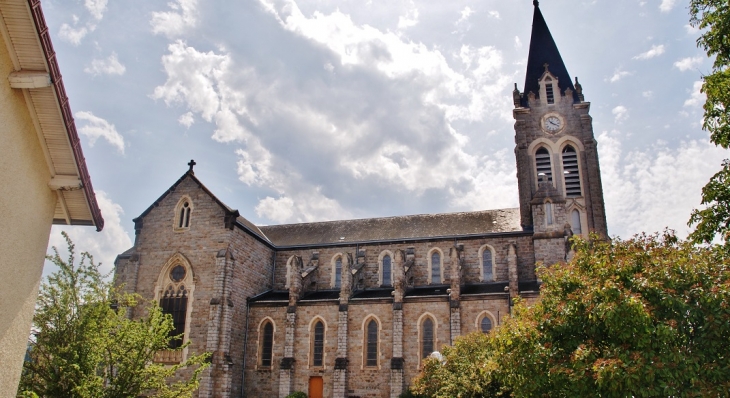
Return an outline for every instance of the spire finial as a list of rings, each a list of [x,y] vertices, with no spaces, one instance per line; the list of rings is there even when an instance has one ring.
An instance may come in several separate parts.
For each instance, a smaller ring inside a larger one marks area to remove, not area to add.
[[[533,0],[533,4],[535,7],[539,7],[539,1],[537,0]]]
[[[189,172],[193,172],[193,168],[196,164],[196,162],[195,161],[191,159],[191,161],[187,164],[189,167]]]
[[[549,65],[548,63],[544,63],[543,66],[545,68],[545,72],[546,72],[550,71],[548,69]]]

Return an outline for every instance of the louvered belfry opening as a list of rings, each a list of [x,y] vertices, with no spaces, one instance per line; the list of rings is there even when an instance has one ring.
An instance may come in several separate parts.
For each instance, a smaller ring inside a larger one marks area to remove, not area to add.
[[[555,100],[553,88],[552,79],[548,78],[546,78],[544,83],[545,85],[547,101],[548,104],[554,104]]]
[[[566,195],[568,197],[578,197],[582,196],[579,171],[577,153],[572,146],[568,145],[563,150],[562,155],[564,176]]]
[[[172,315],[174,329],[170,332],[170,336],[181,336],[181,339],[175,339],[170,341],[169,346],[172,350],[181,347],[183,343],[183,335],[185,328],[188,294],[184,285],[180,285],[177,290],[170,284],[165,293],[160,303],[163,313]]]
[[[536,169],[538,177],[538,182],[543,181],[542,176],[544,175],[548,182],[552,182],[552,177],[551,160],[549,151],[546,148],[542,147],[537,150],[535,155]]]

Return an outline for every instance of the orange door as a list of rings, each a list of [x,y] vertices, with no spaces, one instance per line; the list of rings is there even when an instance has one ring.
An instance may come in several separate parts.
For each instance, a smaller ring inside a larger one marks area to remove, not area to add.
[[[309,384],[309,398],[323,398],[323,377],[310,377]]]

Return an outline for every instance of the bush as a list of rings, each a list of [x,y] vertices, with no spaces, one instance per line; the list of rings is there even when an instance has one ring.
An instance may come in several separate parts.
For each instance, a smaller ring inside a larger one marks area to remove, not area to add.
[[[303,392],[299,391],[295,392],[294,392],[288,395],[286,398],[307,398],[307,394]]]

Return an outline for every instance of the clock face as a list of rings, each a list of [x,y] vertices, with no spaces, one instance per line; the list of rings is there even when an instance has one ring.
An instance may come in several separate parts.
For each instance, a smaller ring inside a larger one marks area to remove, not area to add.
[[[543,119],[543,127],[545,131],[553,134],[559,132],[563,128],[563,124],[562,119],[555,115],[549,115]]]

